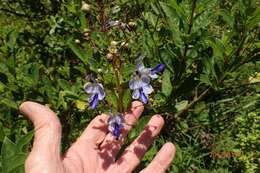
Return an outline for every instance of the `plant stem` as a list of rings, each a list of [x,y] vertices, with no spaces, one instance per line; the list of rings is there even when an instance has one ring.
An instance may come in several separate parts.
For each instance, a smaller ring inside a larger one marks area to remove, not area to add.
[[[114,55],[114,60],[115,58],[113,65],[113,67],[116,79],[116,83],[117,97],[117,110],[118,112],[122,112],[124,111],[123,108],[123,90],[121,80],[122,82],[121,67],[122,69],[121,64],[122,64],[121,61],[120,57],[116,55]]]
[[[209,92],[211,88],[212,87],[208,87],[207,89],[203,91],[200,95],[194,98],[184,109],[176,114],[176,117],[180,117],[184,115],[185,115],[186,112],[196,103],[206,96]]]
[[[191,32],[193,24],[193,20],[196,7],[196,1],[198,0],[193,0],[192,5],[192,9],[189,22],[188,27],[188,34],[187,32],[188,36]],[[183,57],[185,58],[188,50],[188,44],[186,43],[185,45]]]

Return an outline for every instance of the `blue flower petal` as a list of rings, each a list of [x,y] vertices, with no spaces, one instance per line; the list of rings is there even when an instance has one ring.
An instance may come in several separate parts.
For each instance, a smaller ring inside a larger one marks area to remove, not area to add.
[[[163,72],[165,68],[165,65],[163,64],[158,64],[157,66],[152,69],[151,70],[151,74],[157,74]]]
[[[142,75],[141,78],[142,83],[146,85],[150,83],[150,79],[148,75]]]
[[[98,103],[98,94],[94,94],[96,95],[92,95],[90,101],[89,105],[91,109],[95,109],[97,107]]]
[[[120,125],[116,123],[115,125],[114,123],[114,129],[112,133],[112,135],[116,137],[117,141],[119,138],[121,130]]]
[[[84,86],[84,89],[86,93],[91,94],[93,93],[94,89],[94,88],[93,84],[89,82],[90,83],[86,83]]]
[[[115,120],[117,124],[122,125],[124,121],[123,116],[121,114],[117,114],[119,115],[115,116]]]
[[[123,129],[123,124],[124,120],[122,115],[120,114],[116,115],[118,116],[110,116],[108,120],[108,129],[115,138],[118,139],[120,135],[121,131],[122,127]]]
[[[140,90],[140,100],[145,104],[149,103],[148,102],[148,98],[142,90],[141,88]]]
[[[129,88],[133,90],[138,89],[142,87],[142,82],[139,77],[135,77],[135,75],[129,82]]]
[[[132,98],[134,99],[138,99],[140,97],[140,93],[139,89],[135,89],[132,94]]]
[[[146,85],[142,87],[144,95],[145,94],[146,95],[150,94],[154,91],[152,86],[150,85]]]
[[[146,69],[143,63],[138,63],[140,64],[137,64],[136,68],[138,72],[142,72]]]
[[[106,95],[104,91],[104,89],[102,85],[103,84],[98,84],[97,87],[98,98],[99,100],[103,100],[104,99]]]
[[[136,81],[133,77],[129,82],[129,88],[133,90],[133,89],[137,87],[135,87],[136,85]]]

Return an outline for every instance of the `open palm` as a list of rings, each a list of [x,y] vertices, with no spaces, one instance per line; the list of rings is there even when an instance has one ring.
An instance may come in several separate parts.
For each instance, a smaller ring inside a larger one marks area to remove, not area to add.
[[[142,103],[136,101],[132,103],[130,111],[124,114],[125,121],[125,125],[118,141],[107,131],[107,120],[109,116],[105,114],[101,114],[92,120],[83,133],[77,140],[68,150],[64,156],[61,156],[60,150],[61,134],[61,125],[57,116],[48,107],[32,102],[24,102],[20,107],[21,112],[27,116],[33,123],[35,128],[35,136],[32,150],[25,163],[25,172],[28,173],[111,173],[128,173],[133,171],[140,162],[143,156],[155,137],[160,131],[164,123],[162,117],[158,115],[153,116],[141,134],[127,147],[125,149],[118,159],[117,155],[123,144],[127,134],[131,128],[137,121],[144,109]],[[144,173],[163,173],[169,166],[175,154],[175,146],[171,143],[166,143],[158,153],[153,160],[145,169],[140,172]]]

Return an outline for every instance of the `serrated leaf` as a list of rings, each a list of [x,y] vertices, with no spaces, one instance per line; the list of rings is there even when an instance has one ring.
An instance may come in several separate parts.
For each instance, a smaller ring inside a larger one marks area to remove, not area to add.
[[[169,70],[165,70],[162,77],[162,93],[166,96],[170,96],[173,88],[172,86],[171,79],[171,74]]]

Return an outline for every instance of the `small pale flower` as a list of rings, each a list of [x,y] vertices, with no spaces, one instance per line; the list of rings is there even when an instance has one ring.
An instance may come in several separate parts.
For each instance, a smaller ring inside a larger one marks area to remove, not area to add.
[[[94,82],[93,83],[89,82],[84,85],[84,89],[86,93],[90,94],[89,103],[89,105],[91,109],[95,109],[97,106],[99,101],[103,100],[104,99],[106,95],[104,91],[104,89],[102,85],[103,84],[101,84]]]
[[[124,30],[132,31],[131,27],[129,25],[118,20],[109,20],[106,25],[108,28],[112,27],[117,26]]]
[[[124,127],[123,122],[124,124],[124,119],[122,115],[120,114],[119,114],[115,116],[111,115],[110,116],[108,120],[108,129],[110,132],[116,139],[117,141],[119,138],[121,133],[121,129]]]

